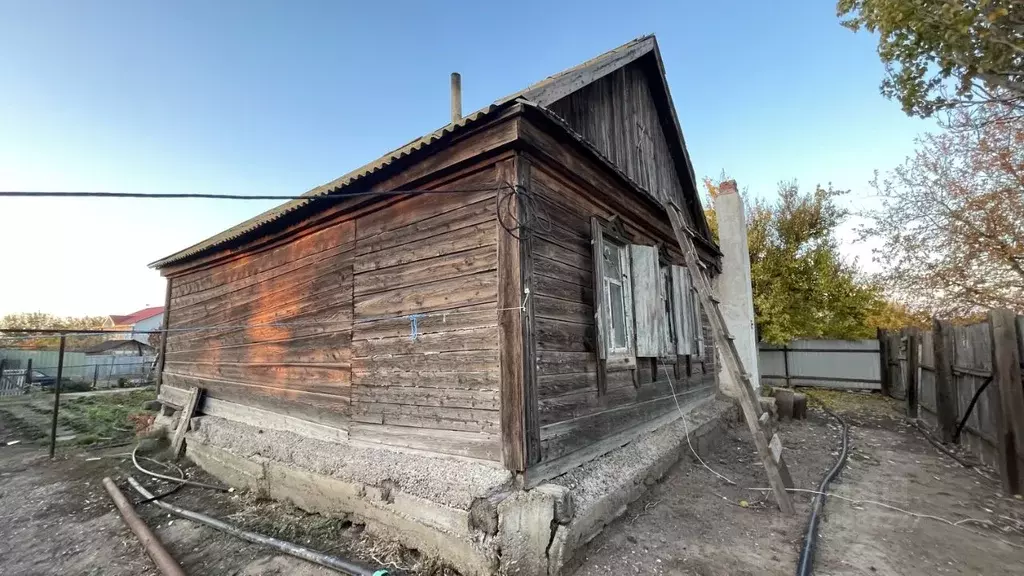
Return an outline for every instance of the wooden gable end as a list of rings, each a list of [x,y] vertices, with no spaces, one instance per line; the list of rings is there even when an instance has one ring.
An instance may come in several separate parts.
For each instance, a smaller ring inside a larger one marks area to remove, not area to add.
[[[589,141],[638,184],[660,200],[673,199],[681,206],[691,206],[692,199],[688,202],[686,190],[692,186],[683,185],[683,180],[678,173],[662,118],[656,106],[647,74],[637,61],[616,70],[547,106],[551,110],[560,116],[576,131]]]

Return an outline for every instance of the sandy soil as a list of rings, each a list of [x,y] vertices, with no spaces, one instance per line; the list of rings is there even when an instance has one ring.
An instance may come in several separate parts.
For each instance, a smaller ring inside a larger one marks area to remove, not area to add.
[[[880,501],[900,508],[957,521],[971,517],[993,523],[970,522],[955,528],[934,519],[918,518],[868,503],[854,503],[834,498],[828,501],[815,561],[816,574],[909,574],[1020,574],[1024,568],[1024,523],[1024,502],[998,494],[999,483],[965,468],[935,450],[916,430],[904,423],[895,402],[876,396],[848,394],[839,412],[851,426],[850,462],[831,489],[839,496]],[[616,574],[719,575],[787,575],[794,574],[812,494],[796,494],[798,516],[786,518],[761,493],[737,487],[766,487],[766,479],[743,424],[737,422],[705,461],[739,486],[727,485],[691,459],[684,460],[589,545],[580,562],[576,576]],[[838,455],[841,428],[821,410],[812,409],[807,421],[784,423],[781,428],[789,466],[797,487],[815,489]]]

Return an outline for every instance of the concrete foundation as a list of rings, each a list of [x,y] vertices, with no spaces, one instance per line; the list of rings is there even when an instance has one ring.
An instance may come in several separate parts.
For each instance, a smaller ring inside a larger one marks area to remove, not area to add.
[[[186,455],[227,484],[286,501],[310,512],[351,514],[371,532],[392,537],[407,546],[444,559],[465,575],[508,574],[531,576],[559,574],[581,547],[610,523],[687,452],[686,429],[694,449],[703,452],[735,413],[733,404],[712,398],[684,407],[687,416],[530,490],[518,488],[522,483],[505,470],[489,463],[364,447],[315,439],[290,432],[263,428],[214,416],[195,417],[186,438]],[[175,415],[167,411],[161,414],[161,424],[171,424]]]

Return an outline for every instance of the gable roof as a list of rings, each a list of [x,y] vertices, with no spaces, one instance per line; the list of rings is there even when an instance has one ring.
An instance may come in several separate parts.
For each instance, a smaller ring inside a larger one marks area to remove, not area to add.
[[[113,323],[120,326],[127,325],[133,325],[139,322],[163,313],[164,307],[160,306],[158,307],[151,307],[140,310],[127,315],[110,315],[110,318]]]
[[[260,228],[285,216],[311,203],[314,199],[330,195],[344,196],[343,189],[349,187],[406,157],[439,146],[453,135],[489,118],[515,103],[524,101],[542,108],[643,57],[652,57],[659,73],[653,75],[652,90],[666,102],[671,122],[665,133],[672,147],[678,176],[692,190],[696,199],[696,181],[675,109],[671,99],[657,42],[652,34],[636,39],[578,65],[548,77],[520,91],[499,99],[492,104],[414,140],[338,178],[304,193],[303,198],[291,200],[185,249],[149,264],[153,268],[159,268],[191,258],[212,249],[256,232]],[[698,203],[684,207],[691,211],[693,220],[708,239],[712,238],[703,212]]]

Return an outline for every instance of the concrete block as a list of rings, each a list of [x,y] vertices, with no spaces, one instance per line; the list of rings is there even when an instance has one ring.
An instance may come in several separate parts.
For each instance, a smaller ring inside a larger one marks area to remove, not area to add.
[[[775,397],[768,397],[760,396],[759,401],[762,411],[770,414],[772,419],[778,419],[778,405]]]
[[[277,500],[287,501],[300,508],[310,512],[333,513],[346,513],[355,511],[360,506],[364,490],[360,485],[346,482],[273,462],[269,462],[266,467],[269,492],[270,497]]]
[[[534,489],[529,491],[519,491],[503,501],[498,507],[499,527],[498,537],[501,549],[501,574],[520,576],[546,576],[548,572],[548,545],[551,540],[552,523],[555,517],[555,501],[551,493]]]
[[[554,484],[541,484],[534,489],[551,496],[554,502],[554,518],[560,524],[568,524],[575,514],[575,504],[572,493],[568,488]]]
[[[234,455],[229,452],[196,442],[188,441],[186,445],[186,456],[202,468],[228,485],[237,488],[246,488],[264,497],[268,494],[266,474],[266,462],[257,461]]]

